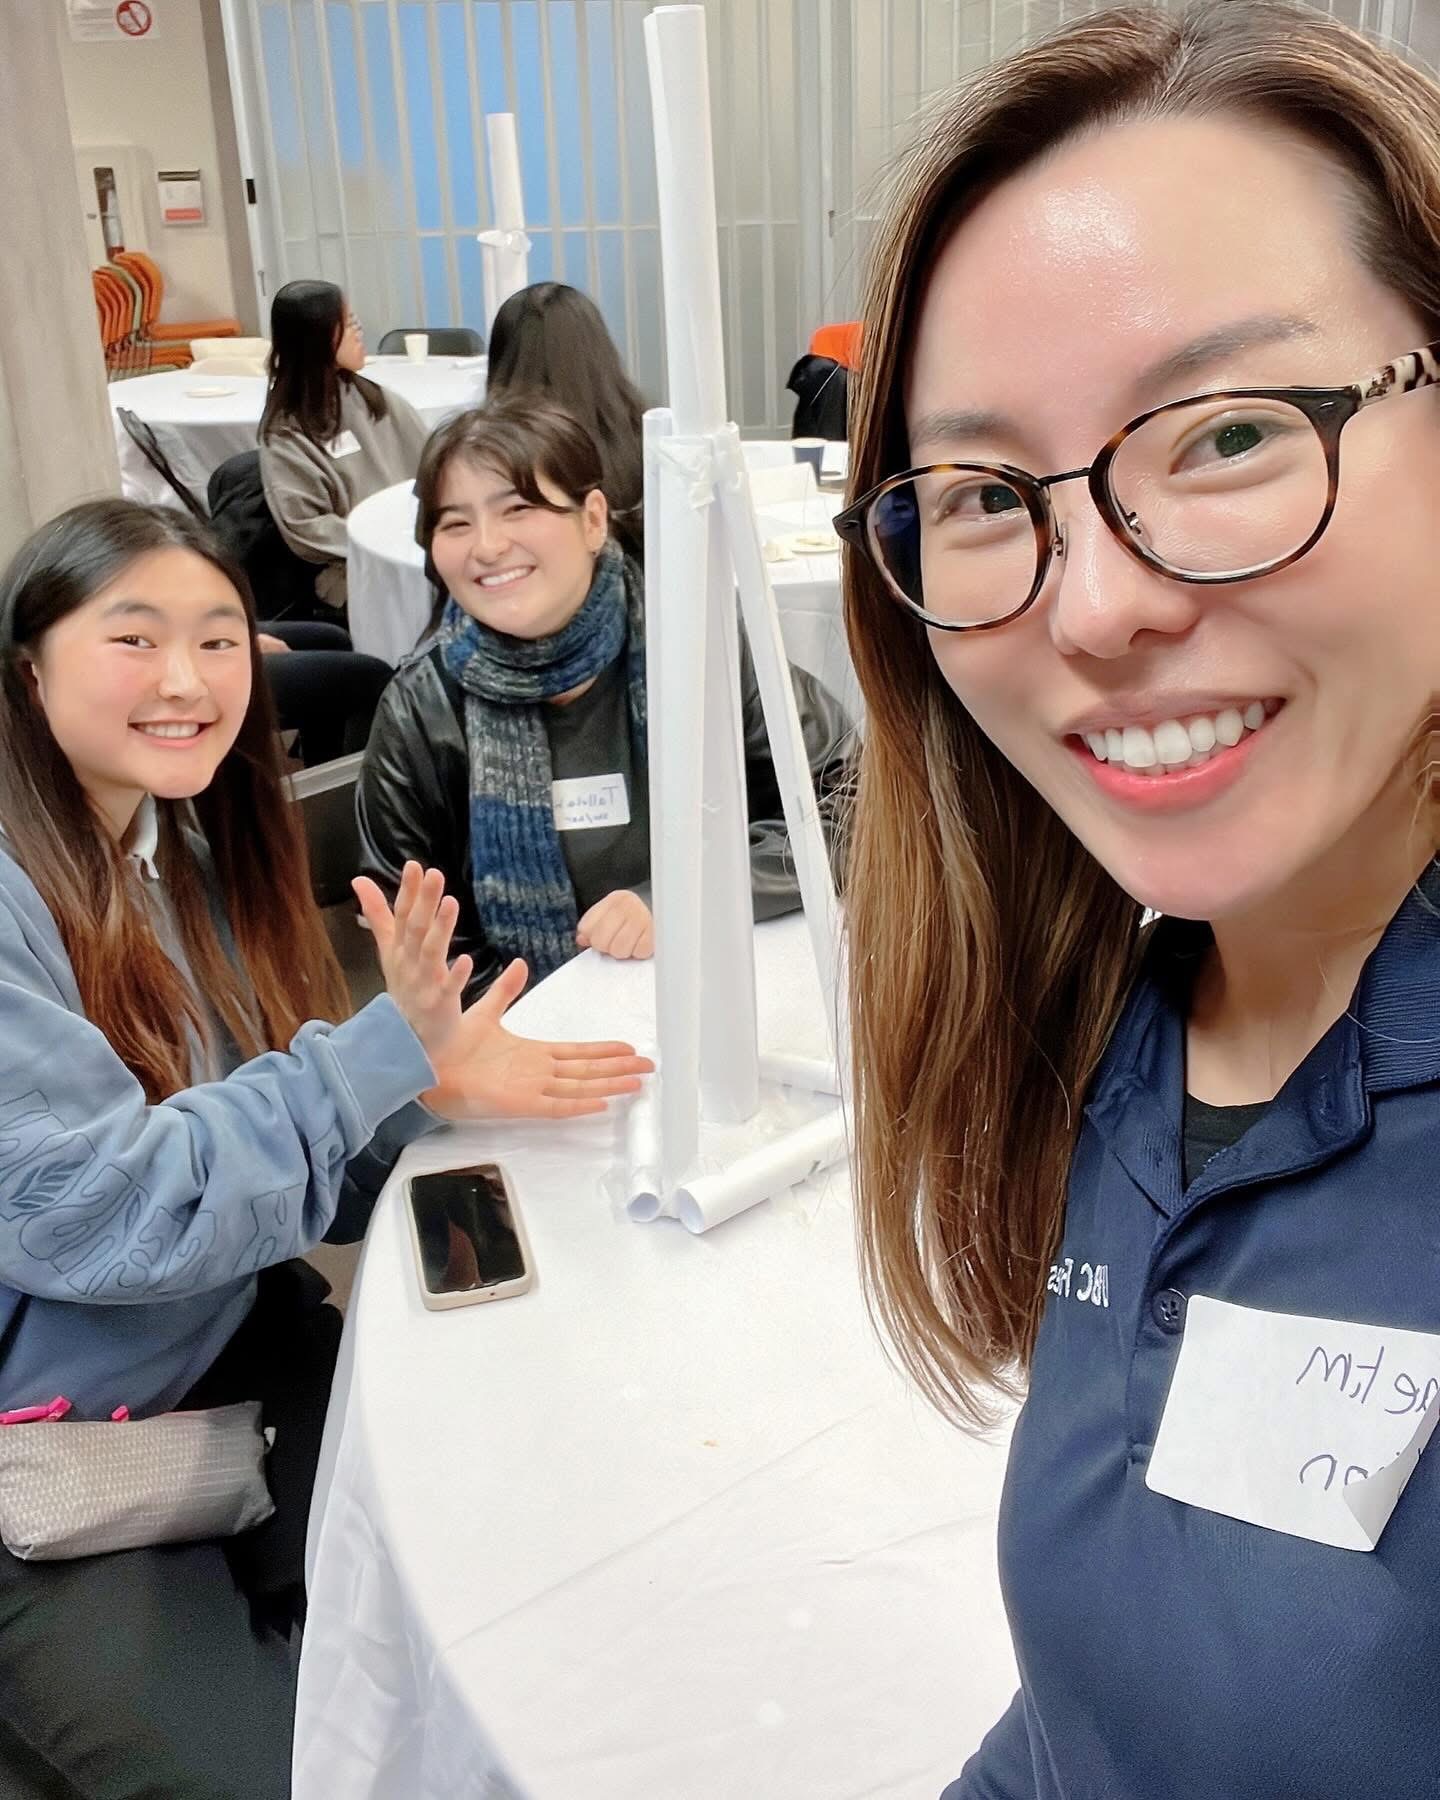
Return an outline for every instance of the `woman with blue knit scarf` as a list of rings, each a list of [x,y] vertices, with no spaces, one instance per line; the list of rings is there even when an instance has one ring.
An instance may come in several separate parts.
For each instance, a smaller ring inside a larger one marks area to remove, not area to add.
[[[472,991],[487,986],[512,957],[523,957],[538,980],[587,947],[622,959],[652,952],[643,575],[611,539],[599,454],[587,433],[566,411],[528,394],[502,400],[452,420],[431,437],[420,465],[418,534],[439,599],[435,629],[424,648],[399,669],[379,704],[357,795],[363,869],[389,893],[410,858],[441,868],[461,909],[451,948],[474,958]],[[755,917],[769,918],[801,904],[749,651],[742,653],[741,686]],[[811,676],[791,670],[809,759],[829,837],[850,747],[851,727],[838,705]]]

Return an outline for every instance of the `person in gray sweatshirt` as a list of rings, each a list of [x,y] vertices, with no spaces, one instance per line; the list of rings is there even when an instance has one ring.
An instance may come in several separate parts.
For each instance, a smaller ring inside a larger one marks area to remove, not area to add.
[[[517,963],[478,1005],[463,1007],[469,959],[447,960],[457,910],[438,872],[410,865],[392,910],[372,883],[356,882],[387,988],[355,1016],[309,888],[303,838],[287,803],[245,579],[187,514],[110,499],[75,507],[33,535],[0,579],[0,1414],[66,1397],[82,1420],[259,1399],[278,1434],[267,1466],[276,1515],[247,1536],[47,1564],[0,1556],[0,1791],[10,1800],[61,1793],[276,1800],[287,1792],[304,1525],[338,1333],[322,1282],[294,1258],[325,1237],[357,1238],[401,1146],[447,1119],[596,1112],[650,1067],[625,1045],[556,1046],[513,1037],[501,1019],[526,978]],[[67,1426],[14,1423],[0,1431],[67,1430]]]
[[[429,428],[406,400],[363,376],[365,354],[362,328],[338,287],[326,281],[302,280],[287,283],[275,293],[271,314],[270,383],[259,429],[260,470],[267,504],[286,543],[302,558],[317,565],[316,596],[338,610],[346,605],[346,517],[363,498],[414,476]]]

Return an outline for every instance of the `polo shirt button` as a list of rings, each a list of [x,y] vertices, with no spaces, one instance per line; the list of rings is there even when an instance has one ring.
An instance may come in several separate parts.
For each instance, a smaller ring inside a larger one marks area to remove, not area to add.
[[[1178,1333],[1183,1328],[1186,1311],[1186,1297],[1176,1289],[1166,1289],[1157,1293],[1152,1300],[1152,1315],[1161,1330],[1170,1334]]]

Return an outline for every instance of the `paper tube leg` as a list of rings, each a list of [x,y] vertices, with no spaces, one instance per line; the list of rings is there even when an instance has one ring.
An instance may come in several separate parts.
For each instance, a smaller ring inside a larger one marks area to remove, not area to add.
[[[691,802],[704,796],[704,845],[700,1069],[702,1112],[710,1120],[737,1121],[753,1117],[759,1103],[755,1031],[753,933],[738,684],[739,653],[730,560],[715,507],[713,463],[708,473],[707,549],[688,566],[689,604],[706,615],[704,780]],[[664,282],[669,392],[678,440],[710,435],[725,421],[724,364],[704,8],[697,5],[655,10],[644,21],[657,155],[657,190]],[[680,611],[678,594],[666,604],[667,628]]]
[[[653,1084],[634,1096],[625,1123],[625,1140],[627,1167],[627,1209],[630,1219],[647,1222],[658,1217],[664,1209],[664,1192],[661,1170],[658,1108]]]
[[[737,428],[732,424],[716,437],[719,490],[747,632],[768,729],[772,755],[824,1001],[826,1024],[832,1058],[837,1051],[836,968],[838,945],[838,912],[833,881],[781,630]]]
[[[694,1178],[682,1185],[675,1195],[675,1213],[690,1232],[698,1234],[822,1171],[845,1157],[846,1141],[843,1116],[838,1108],[803,1126],[760,1145],[719,1172]]]
[[[698,1149],[700,1060],[701,876],[705,646],[703,591],[696,597],[695,573],[705,567],[709,540],[707,511],[694,505],[692,478],[664,435],[670,415],[652,412],[645,419],[648,733],[651,797],[651,853],[655,930],[654,962],[662,1182],[667,1194],[691,1168]]]

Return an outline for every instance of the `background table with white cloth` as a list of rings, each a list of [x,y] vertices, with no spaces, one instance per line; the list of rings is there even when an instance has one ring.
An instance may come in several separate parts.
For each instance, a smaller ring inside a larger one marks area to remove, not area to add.
[[[889,1365],[868,1321],[858,1284],[848,1175],[839,1169],[696,1238],[674,1222],[634,1225],[624,1215],[618,1171],[621,1119],[617,1114],[559,1125],[515,1123],[458,1129],[407,1151],[376,1211],[351,1303],[311,1520],[309,1611],[296,1709],[295,1800],[933,1800],[1011,1699],[1016,1675],[995,1574],[995,1524],[1006,1434],[976,1441],[935,1418]],[[408,1173],[491,1158],[508,1168],[530,1235],[539,1280],[530,1295],[434,1314],[422,1307],[402,1202]],[[519,1003],[512,1022],[537,1036],[651,1035],[654,967],[584,954]],[[821,1002],[799,915],[756,928],[762,1043],[814,1054]]]
[[[396,664],[412,650],[429,623],[434,596],[424,574],[424,553],[414,539],[417,504],[412,483],[400,483],[373,495],[354,508],[348,518],[347,582],[349,626],[356,649]],[[758,508],[762,535],[786,554],[769,565],[789,660],[818,678],[857,721],[863,710],[845,639],[840,603],[840,559],[838,549],[805,556],[788,551],[788,544],[807,534],[830,535],[830,523],[842,500],[836,494],[819,490],[802,500],[771,503]]]
[[[127,497],[172,505],[179,503],[166,481],[154,471],[125,430],[118,415],[123,407],[150,425],[170,465],[203,506],[210,474],[230,456],[254,448],[268,384],[264,376],[198,376],[189,370],[171,368],[108,384],[123,492]],[[432,429],[450,416],[484,400],[487,359],[438,357],[415,363],[404,357],[375,357],[366,361],[364,374],[406,399]]]

